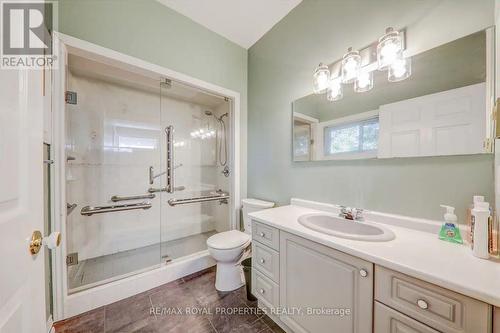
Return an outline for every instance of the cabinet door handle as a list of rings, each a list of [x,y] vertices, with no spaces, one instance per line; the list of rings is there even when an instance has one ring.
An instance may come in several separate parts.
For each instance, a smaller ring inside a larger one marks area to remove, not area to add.
[[[265,237],[265,233],[263,232],[261,232],[260,235],[261,237]]]
[[[368,276],[368,272],[364,269],[360,269],[359,272],[360,276],[362,277],[366,277]]]
[[[262,295],[263,293],[264,295],[265,291],[264,289],[260,289],[259,291]]]
[[[428,309],[428,304],[425,300],[421,299],[420,299],[416,301],[418,302],[417,303],[418,307],[425,310]]]
[[[263,258],[261,258],[260,261],[261,264],[264,264],[265,263],[265,259]]]

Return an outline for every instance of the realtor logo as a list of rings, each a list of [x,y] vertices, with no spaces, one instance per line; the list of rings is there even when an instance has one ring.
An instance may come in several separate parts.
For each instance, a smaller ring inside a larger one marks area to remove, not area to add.
[[[18,67],[29,68],[42,68],[52,64],[53,60],[52,39],[51,35],[55,16],[54,11],[56,4],[53,2],[37,0],[29,1],[18,1],[1,1],[1,16],[2,20],[1,29],[1,68],[8,68]]]

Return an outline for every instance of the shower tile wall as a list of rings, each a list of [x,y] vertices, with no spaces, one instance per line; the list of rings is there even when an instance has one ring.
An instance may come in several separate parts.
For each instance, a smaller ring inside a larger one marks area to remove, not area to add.
[[[67,239],[68,253],[78,252],[80,261],[149,246],[205,232],[223,231],[229,228],[227,204],[220,206],[216,203],[210,203],[170,207],[166,201],[172,197],[188,197],[219,189],[229,190],[229,180],[221,174],[216,162],[215,139],[205,140],[192,139],[190,133],[208,119],[203,113],[208,107],[162,96],[160,113],[160,92],[142,90],[100,80],[70,74],[68,78],[69,90],[78,92],[78,105],[67,105],[66,120],[66,153],[76,159],[67,163],[67,198],[69,203],[77,203],[78,207],[67,219]],[[153,164],[156,174],[165,170],[164,129],[169,124],[175,125],[175,142],[176,164],[183,164],[176,171],[176,186],[185,186],[185,190],[171,194],[161,193],[151,200],[153,207],[148,210],[138,210],[96,215],[89,217],[80,215],[79,210],[85,205],[96,206],[110,204],[112,195],[123,196],[145,194],[150,186],[159,187],[164,186],[164,177],[157,178],[154,185],[149,185],[148,168]],[[212,110],[216,116],[226,112],[227,104]],[[160,249],[156,255],[160,263]],[[212,117],[212,125],[217,126]]]

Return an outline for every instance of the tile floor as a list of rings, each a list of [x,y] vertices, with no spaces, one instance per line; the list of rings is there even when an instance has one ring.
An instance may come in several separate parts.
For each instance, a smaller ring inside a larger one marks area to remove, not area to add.
[[[102,284],[102,282],[109,282],[109,279],[120,278],[160,264],[162,260],[161,257],[166,254],[173,260],[179,258],[207,249],[206,240],[211,236],[217,232],[214,230],[182,238],[148,246],[85,260],[81,260],[78,264],[69,268],[68,273],[68,284],[71,291],[79,291]]]
[[[121,333],[136,332],[171,332],[188,333],[259,332],[264,333],[283,332],[270,318],[257,309],[256,302],[248,301],[246,297],[245,287],[229,293],[223,293],[217,292],[214,285],[215,281],[215,267],[213,267],[123,300],[91,311],[75,317],[56,323],[56,333],[104,333],[117,332]],[[201,313],[194,314],[195,310]],[[190,309],[190,314],[186,313]]]

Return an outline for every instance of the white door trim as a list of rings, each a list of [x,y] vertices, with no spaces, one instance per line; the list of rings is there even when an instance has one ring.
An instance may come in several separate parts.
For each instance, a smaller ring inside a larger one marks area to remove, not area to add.
[[[239,215],[241,196],[241,184],[240,173],[241,167],[240,136],[241,106],[240,93],[190,76],[104,47],[58,32],[54,32],[55,47],[59,58],[59,67],[55,71],[53,89],[54,98],[53,127],[55,170],[55,183],[53,188],[56,193],[54,203],[56,211],[54,215],[55,225],[55,230],[60,230],[63,235],[62,245],[56,255],[54,282],[55,293],[54,304],[54,317],[56,321],[68,317],[64,309],[65,302],[68,297],[67,274],[65,259],[66,255],[66,211],[65,194],[64,127],[64,111],[65,106],[64,93],[66,85],[67,55],[72,54],[80,56],[119,68],[125,69],[138,74],[160,80],[165,78],[202,89],[208,92],[229,98],[233,104],[231,122],[233,144],[230,152],[232,169],[231,185],[232,195],[230,202],[231,208],[231,225],[233,229],[239,226]]]

